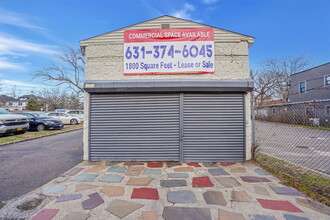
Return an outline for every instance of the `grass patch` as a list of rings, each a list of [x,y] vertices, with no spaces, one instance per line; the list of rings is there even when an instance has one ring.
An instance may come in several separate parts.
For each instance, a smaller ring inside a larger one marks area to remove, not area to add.
[[[271,173],[275,176],[280,179],[283,184],[293,187],[310,197],[330,207],[330,178],[326,176],[316,172],[301,167],[273,157],[261,153],[257,153],[254,162],[261,167]]]
[[[25,140],[27,139],[40,137],[51,134],[62,133],[60,132],[75,130],[83,128],[83,124],[78,124],[80,125],[65,125],[63,129],[59,130],[47,130],[39,132],[35,131],[30,131],[20,135],[11,135],[0,137],[0,144],[3,144],[11,142]]]
[[[330,132],[330,127],[318,127],[307,125],[303,125],[293,124],[283,123],[275,122],[267,121],[259,120],[255,119],[256,122],[260,122],[265,123],[275,124],[289,126],[299,127],[312,129],[321,130],[329,130]]]

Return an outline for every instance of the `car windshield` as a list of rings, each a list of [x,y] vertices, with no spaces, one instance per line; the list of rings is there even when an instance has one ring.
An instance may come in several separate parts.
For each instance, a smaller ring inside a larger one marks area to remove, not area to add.
[[[9,114],[9,112],[8,112],[4,109],[0,108],[0,114]]]
[[[43,113],[35,113],[36,116],[41,119],[47,119],[52,117],[50,116],[49,116]]]

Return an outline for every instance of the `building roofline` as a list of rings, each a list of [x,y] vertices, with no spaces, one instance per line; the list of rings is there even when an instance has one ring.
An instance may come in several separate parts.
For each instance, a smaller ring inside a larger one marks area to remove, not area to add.
[[[326,65],[330,64],[330,62],[328,62],[323,64],[307,69],[296,73],[295,73],[291,75],[291,76],[299,74],[313,69]]]
[[[96,37],[104,35],[110,33],[133,26],[146,22],[150,21],[164,17],[169,17],[181,20],[190,22],[207,26],[218,29],[230,32],[236,34],[248,37],[255,39],[254,37],[244,34],[239,33],[237,32],[231,31],[221,28],[209,25],[194,21],[189,20],[176,17],[168,15],[163,15],[161,16],[147,20],[130,25],[120,28],[101,34],[91,37],[78,41],[81,43],[82,41],[86,41]]]

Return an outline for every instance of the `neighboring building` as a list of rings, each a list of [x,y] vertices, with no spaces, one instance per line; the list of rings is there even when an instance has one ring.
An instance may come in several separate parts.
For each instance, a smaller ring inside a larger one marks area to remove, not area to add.
[[[251,92],[253,88],[253,81],[250,76],[248,49],[254,42],[254,38],[249,36],[195,22],[168,16],[163,16],[80,41],[80,45],[86,56],[85,87],[84,155],[84,160],[147,161],[226,161],[239,162],[251,159],[252,122],[251,117]]]
[[[280,104],[278,103],[267,103],[261,106],[256,106],[255,114],[257,119],[276,122],[297,124],[302,125],[309,125],[330,127],[330,62],[291,75],[289,93],[289,102]]]
[[[9,96],[4,95],[0,95],[0,102],[1,108],[3,108],[9,111],[19,111],[26,110],[27,103],[29,99],[33,98],[39,101],[42,101],[42,97],[37,96],[33,95],[27,95],[21,96],[17,99]]]
[[[322,65],[317,66],[291,75],[289,93],[289,103],[310,101],[330,99],[330,62]]]

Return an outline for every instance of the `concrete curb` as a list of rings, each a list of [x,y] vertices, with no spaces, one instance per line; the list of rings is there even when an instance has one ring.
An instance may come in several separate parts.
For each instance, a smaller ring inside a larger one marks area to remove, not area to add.
[[[1,144],[0,143],[0,147],[11,144],[13,144],[27,141],[41,138],[55,135],[60,134],[66,133],[79,130],[84,128],[78,128],[76,129],[75,129],[64,131],[59,132],[55,133],[48,134],[43,136],[34,137],[20,140],[9,142]]]

